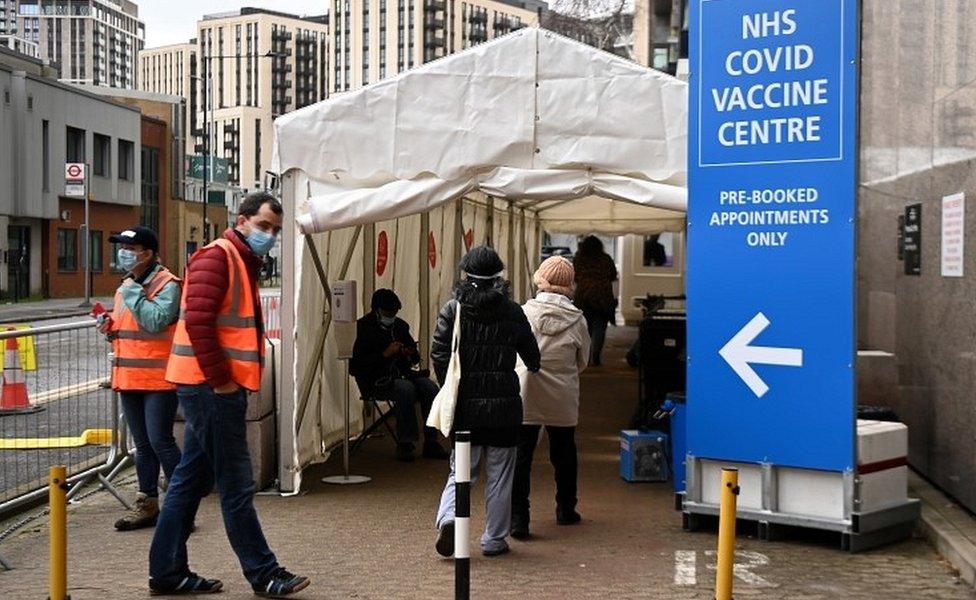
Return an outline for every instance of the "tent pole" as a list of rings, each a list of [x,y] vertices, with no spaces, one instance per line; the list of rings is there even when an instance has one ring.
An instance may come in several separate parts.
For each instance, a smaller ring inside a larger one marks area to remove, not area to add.
[[[332,300],[328,277],[323,267],[314,242],[311,235],[306,235],[305,240],[313,258],[320,282],[324,290],[327,304],[322,323],[317,336],[312,355],[309,360],[301,381],[296,416],[296,432],[301,429],[314,381],[315,372],[321,363],[324,352],[325,343],[332,321],[331,304]],[[341,280],[345,278],[362,229],[361,225],[356,227],[353,236],[349,242],[341,267],[338,279]]]
[[[420,307],[421,311],[419,327],[419,346],[421,350],[421,366],[426,365],[429,354],[430,326],[430,283],[431,269],[428,256],[429,248],[429,238],[431,234],[430,223],[430,212],[425,212],[421,216],[419,243],[419,259],[418,263],[420,271]]]
[[[524,262],[524,269],[525,279],[521,289],[524,299],[532,297],[532,276],[533,272],[528,252],[529,248],[526,225],[525,213],[525,209],[520,209],[520,237],[522,244],[522,255]]]
[[[459,265],[462,255],[462,249],[465,243],[465,235],[463,224],[463,210],[464,198],[462,197],[457,203],[455,209],[455,231],[453,249],[453,262],[452,267],[454,284],[456,285],[459,279],[459,275],[457,267]]]
[[[361,301],[364,314],[370,310],[371,300],[372,295],[375,290],[376,233],[375,224],[372,223],[365,226],[363,233],[364,237],[363,242],[363,271],[364,277],[362,295]]]
[[[487,196],[488,200],[487,211],[486,236],[486,245],[493,249],[495,248],[494,231],[494,206],[495,204],[493,196]]]
[[[510,277],[512,285],[516,284],[516,277],[518,270],[515,261],[515,240],[516,236],[514,214],[512,202],[508,201],[507,211],[508,221],[508,238],[506,263],[510,271]],[[522,301],[521,294],[517,300]]]
[[[296,351],[295,344],[296,293],[297,283],[294,276],[282,278],[281,291],[281,361],[283,372],[278,378],[279,390],[277,409],[281,417],[278,422],[277,440],[278,488],[283,494],[296,491],[296,473],[297,465],[293,464],[295,456],[297,425],[289,420],[294,414],[295,402],[294,380],[292,375],[295,362]],[[295,215],[297,178],[293,171],[282,174],[281,185],[284,224],[294,224]],[[297,273],[295,247],[297,228],[293,225],[283,227],[281,242],[282,273]]]

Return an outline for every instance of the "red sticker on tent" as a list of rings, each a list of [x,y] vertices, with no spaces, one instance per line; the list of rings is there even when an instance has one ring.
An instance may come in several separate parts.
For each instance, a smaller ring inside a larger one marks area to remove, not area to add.
[[[387,234],[385,231],[381,231],[378,236],[377,243],[376,272],[377,276],[382,276],[385,272],[388,261],[389,242]]]
[[[464,240],[466,247],[467,252],[472,248],[474,241],[474,234],[473,229],[468,229],[464,236]]]
[[[437,253],[435,237],[433,232],[431,230],[428,237],[428,257],[429,263],[431,268],[436,268],[437,260]]]

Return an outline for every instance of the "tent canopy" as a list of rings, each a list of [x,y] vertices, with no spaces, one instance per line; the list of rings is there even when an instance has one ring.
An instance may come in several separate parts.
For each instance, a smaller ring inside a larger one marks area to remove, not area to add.
[[[297,219],[302,234],[329,231],[422,213],[476,191],[513,202],[515,206],[534,211],[544,229],[554,232],[648,233],[683,229],[686,201],[687,85],[679,80],[538,28],[524,29],[353,92],[346,93],[281,117],[275,122],[274,164],[278,173],[300,172],[306,182],[307,201]]]

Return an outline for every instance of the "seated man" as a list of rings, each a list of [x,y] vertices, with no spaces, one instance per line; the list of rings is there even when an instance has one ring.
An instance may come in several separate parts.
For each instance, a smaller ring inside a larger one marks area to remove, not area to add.
[[[428,372],[413,369],[420,361],[420,355],[407,323],[395,316],[402,307],[400,299],[391,289],[379,289],[371,296],[372,311],[357,321],[357,335],[350,364],[350,372],[355,378],[362,394],[394,402],[399,442],[396,452],[397,460],[412,462],[415,444],[419,436],[415,405],[420,404],[425,423],[438,389],[437,385],[429,379]],[[446,459],[449,455],[437,442],[437,429],[425,427],[422,455],[426,458]]]

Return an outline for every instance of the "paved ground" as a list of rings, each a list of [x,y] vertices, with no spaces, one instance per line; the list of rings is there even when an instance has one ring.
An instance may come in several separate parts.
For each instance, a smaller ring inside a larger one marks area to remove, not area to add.
[[[617,431],[632,413],[635,383],[620,360],[627,340],[619,331],[611,331],[612,357],[608,365],[587,375],[584,385],[584,415],[580,432],[582,525],[571,527],[556,527],[552,510],[553,485],[544,447],[538,455],[533,490],[533,540],[513,543],[511,555],[490,559],[476,555],[472,562],[472,598],[597,598],[711,599],[714,573],[709,554],[715,547],[715,533],[684,533],[668,485],[624,483],[617,475]],[[340,471],[337,459],[306,472],[307,492],[295,498],[259,497],[255,500],[268,536],[283,565],[313,577],[315,583],[301,597],[312,599],[338,598],[407,599],[452,597],[453,565],[433,552],[433,520],[446,469],[443,462],[422,461],[406,466],[393,461],[389,439],[374,439],[353,460],[354,471],[374,477],[372,483],[356,487],[330,487],[318,482],[318,477]],[[799,541],[767,543],[741,536],[736,598],[805,599],[963,599],[976,597],[968,587],[961,585],[925,541],[912,540],[855,556],[838,551],[836,538],[807,537]],[[118,534],[110,529],[121,508],[104,492],[72,507],[70,514],[69,583],[73,600],[146,597],[146,557],[151,531]],[[43,520],[0,545],[0,550],[18,569],[0,574],[0,599],[45,597],[47,544]],[[190,547],[192,564],[200,573],[224,579],[227,599],[252,597],[238,570],[222,530],[214,497],[204,503]],[[484,524],[481,503],[474,503],[474,527]],[[480,499],[480,484],[473,497]]]

